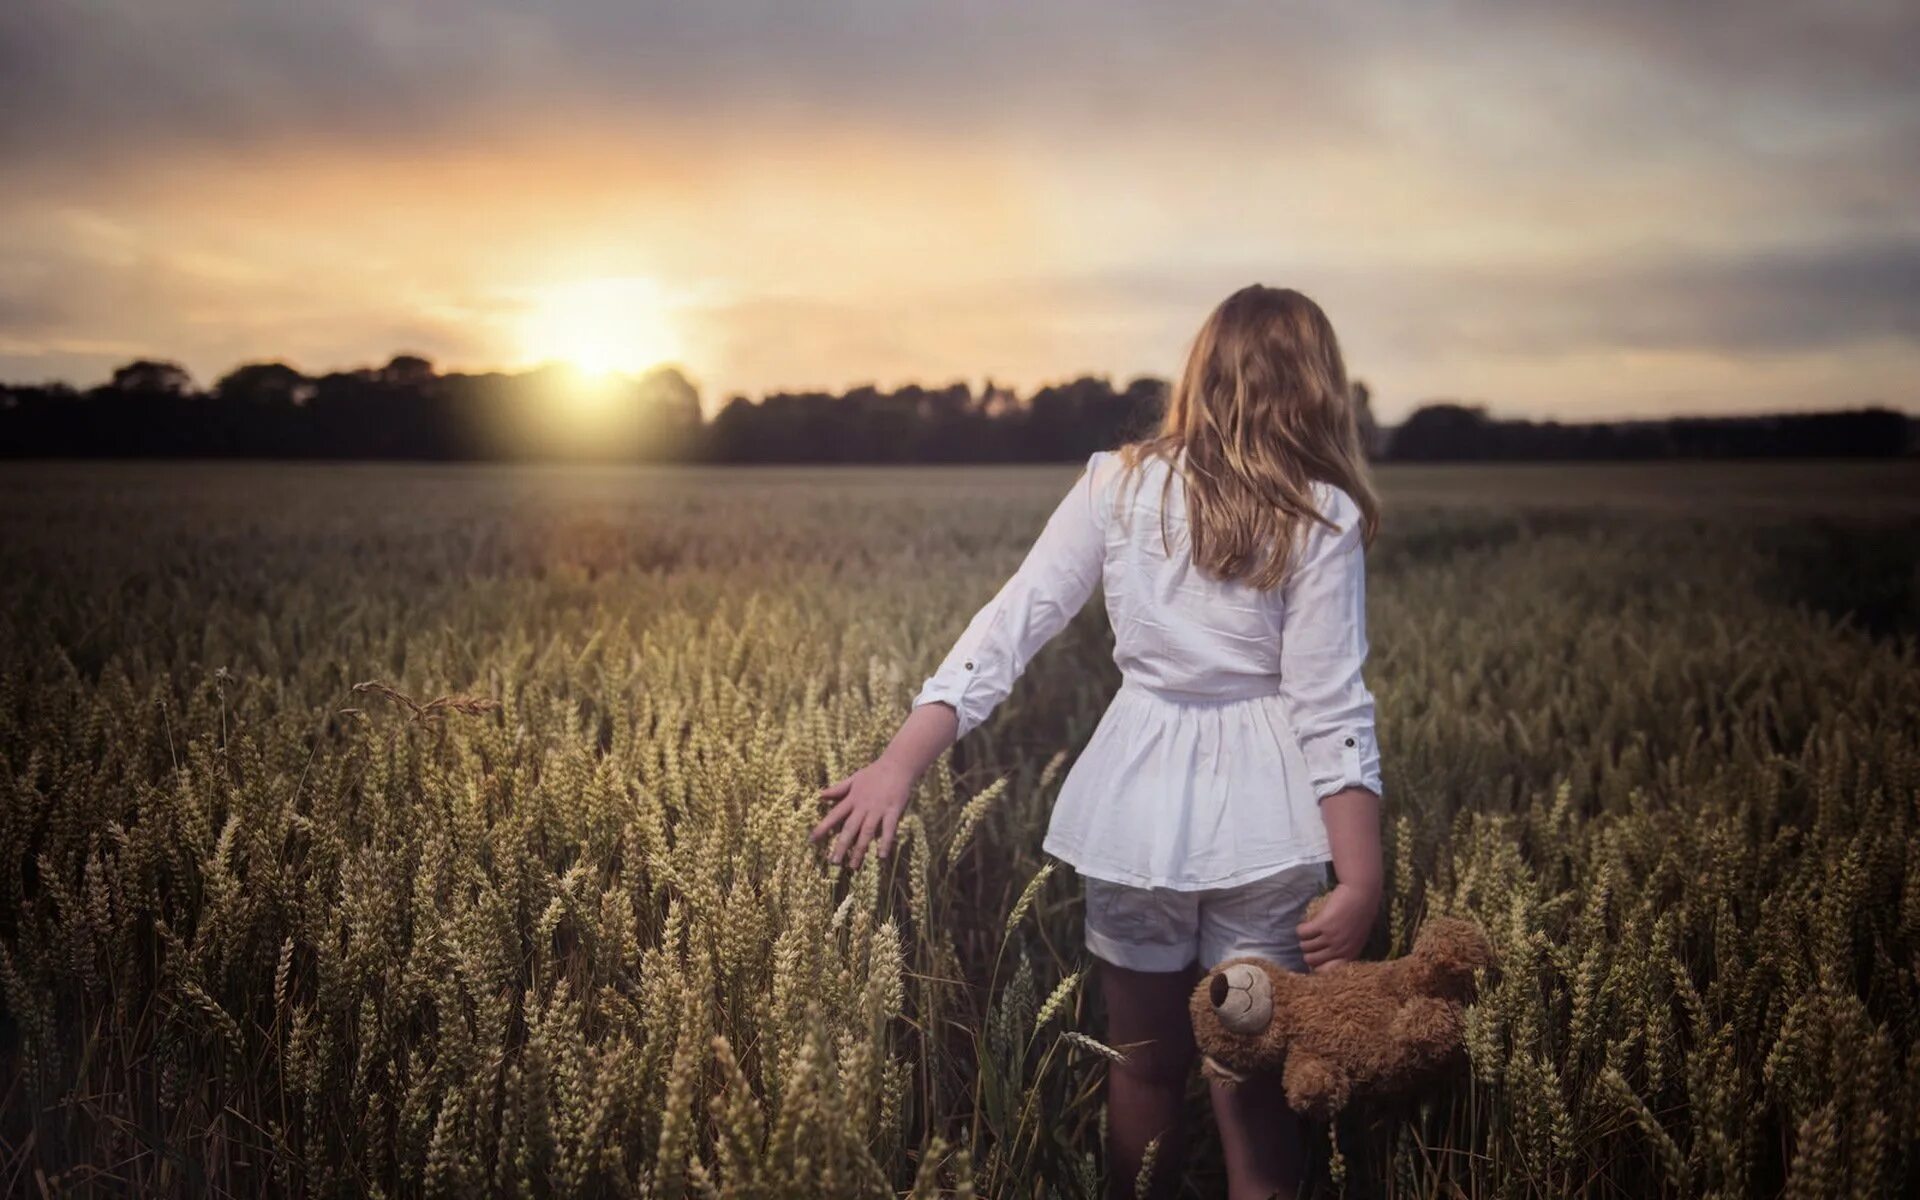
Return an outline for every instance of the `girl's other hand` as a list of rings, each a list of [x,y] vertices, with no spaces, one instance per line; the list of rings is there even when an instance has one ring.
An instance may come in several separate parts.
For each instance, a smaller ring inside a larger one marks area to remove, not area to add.
[[[820,790],[818,798],[838,801],[808,836],[815,844],[838,827],[840,833],[833,840],[828,858],[836,865],[851,851],[849,870],[858,870],[871,842],[877,858],[884,860],[892,848],[897,824],[908,804],[915,775],[892,765],[884,757],[845,778]]]
[[[1356,959],[1364,947],[1373,927],[1380,900],[1378,892],[1341,882],[1331,890],[1316,916],[1298,924],[1297,929],[1305,960],[1313,971],[1320,972]]]

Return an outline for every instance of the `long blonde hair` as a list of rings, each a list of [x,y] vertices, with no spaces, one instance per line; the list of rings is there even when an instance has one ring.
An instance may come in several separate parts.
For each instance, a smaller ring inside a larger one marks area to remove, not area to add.
[[[1334,329],[1319,305],[1298,291],[1255,284],[1233,293],[1210,314],[1194,340],[1184,372],[1171,389],[1158,433],[1118,449],[1130,474],[1155,455],[1177,465],[1185,486],[1191,561],[1221,579],[1242,579],[1261,591],[1279,585],[1291,569],[1298,537],[1310,521],[1334,524],[1312,504],[1311,485],[1316,480],[1339,486],[1360,509],[1363,544],[1371,544],[1379,525],[1379,502],[1370,482],[1346,369]],[[1163,489],[1162,536],[1167,539]]]

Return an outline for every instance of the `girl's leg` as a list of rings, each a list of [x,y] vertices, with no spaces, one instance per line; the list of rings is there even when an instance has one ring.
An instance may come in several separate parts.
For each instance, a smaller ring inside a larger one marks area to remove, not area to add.
[[[1230,1200],[1295,1199],[1303,1184],[1307,1162],[1304,1121],[1288,1107],[1279,1075],[1254,1076],[1241,1085],[1210,1084],[1211,1099],[1222,1144]],[[1216,963],[1241,954],[1257,955],[1297,972],[1307,971],[1296,928],[1306,905],[1325,883],[1327,866],[1316,862],[1247,884],[1206,893],[1201,901],[1200,926],[1203,962]]]
[[[1251,1077],[1245,1083],[1230,1086],[1219,1082],[1210,1083],[1212,1105],[1221,1140],[1228,1177],[1229,1200],[1295,1200],[1304,1179],[1306,1165],[1305,1122],[1287,1106],[1280,1078],[1276,1074]]]
[[[1187,1002],[1198,977],[1194,966],[1174,972],[1138,972],[1099,959],[1102,988],[1106,1004],[1108,1044],[1126,1053],[1126,1061],[1111,1064],[1108,1071],[1108,1194],[1118,1200],[1135,1196],[1135,1186],[1148,1143],[1159,1138],[1154,1157],[1152,1196],[1173,1196],[1184,1157],[1186,1083],[1196,1054]]]

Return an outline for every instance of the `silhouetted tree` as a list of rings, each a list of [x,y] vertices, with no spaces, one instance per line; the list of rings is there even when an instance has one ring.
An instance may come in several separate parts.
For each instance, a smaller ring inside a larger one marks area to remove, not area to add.
[[[216,381],[214,395],[223,402],[257,407],[271,405],[300,405],[311,399],[314,390],[306,376],[288,365],[276,361],[242,365]]]
[[[1731,457],[1887,457],[1907,453],[1912,419],[1884,408],[1829,412],[1578,424],[1490,419],[1482,408],[1441,402],[1418,409],[1391,437],[1391,457],[1400,461],[1565,460]]]
[[[392,358],[376,375],[381,383],[398,387],[421,387],[435,379],[434,365],[424,357],[408,354],[399,354]]]
[[[131,394],[184,395],[193,390],[193,379],[184,367],[172,362],[152,360],[138,360],[117,368],[112,374],[110,386],[113,390]]]
[[[298,429],[303,414],[297,410],[312,398],[314,386],[303,374],[282,362],[264,362],[240,366],[215,382],[204,430],[204,453],[231,456],[259,455],[299,456]]]
[[[1416,410],[1391,436],[1391,454],[1394,459],[1405,461],[1423,461],[1482,456],[1489,442],[1489,422],[1485,407],[1446,402],[1428,405]]]

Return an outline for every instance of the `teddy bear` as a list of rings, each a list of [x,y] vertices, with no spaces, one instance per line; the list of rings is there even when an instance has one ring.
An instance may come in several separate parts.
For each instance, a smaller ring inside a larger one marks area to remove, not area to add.
[[[1328,1120],[1355,1096],[1384,1098],[1403,1094],[1464,1059],[1463,1009],[1475,996],[1475,969],[1495,967],[1495,956],[1483,931],[1469,920],[1440,916],[1423,922],[1410,954],[1392,961],[1348,962],[1323,973],[1297,973],[1255,956],[1224,960],[1198,982],[1189,1006],[1205,1074],[1228,1083],[1242,1083],[1251,1074],[1279,1071],[1289,1106],[1302,1115]],[[1311,918],[1325,901],[1324,893],[1306,908]]]

